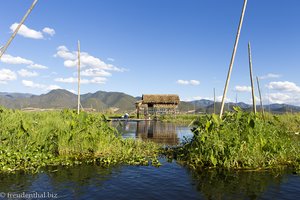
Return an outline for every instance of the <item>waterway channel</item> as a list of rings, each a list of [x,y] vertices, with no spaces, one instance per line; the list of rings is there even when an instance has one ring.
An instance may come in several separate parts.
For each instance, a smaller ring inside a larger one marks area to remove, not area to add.
[[[168,162],[164,158],[160,158],[162,166],[158,168],[151,166],[117,166],[110,168],[101,168],[97,166],[84,165],[72,167],[56,167],[46,172],[35,174],[25,174],[20,172],[8,175],[0,174],[0,199],[8,199],[14,195],[35,195],[41,197],[48,197],[42,199],[97,199],[101,200],[110,199],[170,199],[174,200],[181,199],[300,199],[300,176],[288,170],[282,172],[276,171],[235,171],[227,172],[214,170],[194,172],[180,165],[176,161]],[[150,122],[119,122],[113,124],[122,134],[124,138],[134,138],[144,140],[150,140],[168,146],[172,146],[179,145],[193,136],[189,126],[176,125],[172,123]]]

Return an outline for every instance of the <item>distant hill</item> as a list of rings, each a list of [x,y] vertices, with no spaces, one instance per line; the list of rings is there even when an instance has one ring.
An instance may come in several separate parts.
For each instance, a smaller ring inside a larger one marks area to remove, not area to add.
[[[193,110],[197,113],[213,113],[214,111],[214,102],[210,100],[200,99],[202,100],[198,100],[186,102],[182,102],[181,104],[184,103],[185,105],[183,110],[181,111],[186,111],[186,109]],[[269,111],[273,113],[297,112],[300,112],[300,107],[298,106],[283,104],[272,104],[268,105],[263,106],[265,110],[265,111]],[[252,105],[247,104],[243,102],[234,103],[230,102],[231,103],[225,103],[224,107],[224,111],[233,111],[233,106],[237,106],[241,108],[246,111],[251,111],[252,109]],[[218,114],[221,108],[221,104],[220,102],[216,102],[215,109],[216,113]],[[257,110],[260,110],[261,108],[258,104],[257,106]]]
[[[19,109],[31,107],[36,108],[77,108],[77,95],[62,89],[57,89],[41,95],[36,95],[25,93],[14,93],[0,92],[0,105],[10,108],[14,108]],[[89,93],[81,95],[81,103],[84,108],[92,108],[100,112],[106,111],[109,109],[117,110],[118,113],[135,111],[135,102],[141,99],[141,97],[136,97],[120,92],[111,92],[99,91],[94,93]],[[201,100],[191,101],[181,101],[178,108],[180,112],[201,113],[214,113],[214,102],[210,100],[202,99]],[[276,113],[293,112],[300,112],[300,107],[284,104],[272,104],[264,106],[264,110]],[[226,103],[224,107],[225,111],[232,110],[234,106],[238,106],[247,111],[251,110],[253,106],[242,102],[236,103]],[[215,106],[216,113],[220,112],[221,103],[217,102]],[[260,109],[259,105],[256,109]]]
[[[133,110],[135,109],[135,105],[136,99],[132,96],[128,95],[124,93],[116,92],[111,92],[99,91],[95,93],[90,93],[82,95],[82,103],[83,107],[92,107],[99,111],[101,111],[111,107],[119,108],[121,112],[122,111],[128,111]]]
[[[66,90],[61,89],[57,89],[49,92],[50,93],[39,95],[26,94],[14,93],[0,93],[0,104],[6,107],[11,108],[16,108],[18,109],[30,107],[37,108],[77,108],[77,95],[74,94]],[[119,112],[127,111],[131,111],[135,109],[135,105],[136,99],[133,97],[124,93],[116,92],[109,92],[99,91],[95,93],[89,93],[81,95],[81,103],[84,108],[93,108],[99,111],[104,111],[110,108],[118,108]]]

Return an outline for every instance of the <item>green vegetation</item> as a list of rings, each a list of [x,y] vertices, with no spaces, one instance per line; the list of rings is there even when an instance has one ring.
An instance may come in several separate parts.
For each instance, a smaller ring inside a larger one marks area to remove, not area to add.
[[[177,159],[193,169],[214,168],[239,169],[259,169],[276,168],[284,166],[296,167],[299,168],[300,158],[300,141],[299,137],[300,123],[300,115],[284,114],[286,115],[267,115],[264,120],[260,115],[255,115],[252,113],[242,112],[239,108],[235,108],[235,112],[231,113],[226,113],[222,120],[216,115],[210,115],[200,116],[194,123],[194,136],[191,141],[182,146],[175,149],[170,149],[166,154]]]
[[[192,121],[196,120],[199,116],[200,115],[192,114],[180,114],[175,116],[173,115],[163,115],[159,116],[158,120],[165,122],[170,122],[178,124],[182,124],[189,125]]]
[[[13,172],[18,170],[37,171],[42,167],[64,165],[71,165],[84,163],[108,166],[117,164],[144,165],[152,164],[158,166],[157,156],[161,153],[159,145],[153,143],[130,139],[123,139],[117,131],[109,125],[104,115],[82,113],[78,115],[73,111],[69,110],[45,112],[25,112],[7,109],[0,107],[0,172]],[[261,169],[276,168],[284,166],[297,167],[299,170],[300,162],[300,115],[295,114],[275,115],[267,114],[263,119],[260,114],[256,115],[235,108],[235,112],[225,114],[221,121],[217,115],[180,115],[175,118],[167,115],[160,117],[163,121],[187,123],[194,119],[193,126],[194,137],[182,146],[164,151],[169,158],[174,158],[193,169],[215,168],[236,169]]]
[[[113,128],[110,126],[103,115],[82,113],[78,116],[75,112],[68,110],[64,110],[60,112],[34,112],[28,113],[16,110],[11,110],[0,107],[0,171],[13,172],[17,170],[34,171],[38,171],[41,167],[55,165],[71,165],[85,163],[92,163],[103,166],[117,164],[146,165],[152,162],[153,165],[159,165],[157,159],[158,147],[156,144],[149,142],[136,141],[131,139],[122,139],[121,135]]]

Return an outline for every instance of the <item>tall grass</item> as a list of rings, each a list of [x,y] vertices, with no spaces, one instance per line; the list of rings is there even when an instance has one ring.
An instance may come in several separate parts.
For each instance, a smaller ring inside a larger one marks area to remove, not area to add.
[[[157,163],[157,158],[158,146],[150,142],[144,142],[127,139],[122,139],[121,135],[113,128],[109,124],[103,115],[99,114],[88,114],[83,112],[79,115],[72,111],[66,110],[59,112],[38,112],[28,113],[15,110],[11,110],[0,108],[0,171],[28,170],[33,171],[47,165],[68,165],[79,164],[83,162],[94,163],[101,165],[108,165],[120,163],[127,164],[147,164],[150,162]]]
[[[239,109],[235,107],[235,112],[226,114],[221,121],[217,115],[208,115],[200,117],[195,121],[194,136],[190,142],[172,152],[175,158],[181,161],[193,169],[200,168],[252,169],[271,168],[275,168],[283,166],[289,166],[298,167],[300,162],[300,152],[299,125],[300,119],[299,115],[281,115],[283,116],[268,115],[265,120],[261,116],[250,113],[243,112]]]

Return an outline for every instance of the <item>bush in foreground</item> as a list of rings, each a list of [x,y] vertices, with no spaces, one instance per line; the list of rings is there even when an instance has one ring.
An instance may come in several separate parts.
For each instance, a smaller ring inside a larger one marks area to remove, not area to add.
[[[0,108],[0,171],[12,172],[17,170],[36,171],[41,167],[52,165],[69,165],[85,163],[94,163],[104,166],[115,164],[123,164],[146,165],[150,162],[157,164],[157,158],[158,146],[153,143],[149,142],[136,141],[131,139],[123,139],[115,129],[110,126],[103,115],[82,113],[78,116],[74,111],[66,110],[59,112],[36,112],[28,113],[16,110],[12,110]]]
[[[268,115],[265,119],[261,116],[252,113],[242,112],[239,108],[235,108],[235,112],[231,113],[226,113],[222,120],[216,115],[210,115],[202,116],[194,122],[195,126],[194,130],[194,136],[191,141],[180,147],[172,151],[173,156],[187,165],[192,168],[216,168],[239,169],[246,169],[275,168],[285,166],[289,166],[298,167],[300,162],[299,127],[299,121],[300,119],[298,115],[286,115],[278,116]]]

